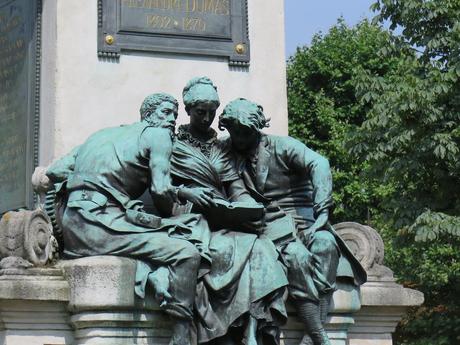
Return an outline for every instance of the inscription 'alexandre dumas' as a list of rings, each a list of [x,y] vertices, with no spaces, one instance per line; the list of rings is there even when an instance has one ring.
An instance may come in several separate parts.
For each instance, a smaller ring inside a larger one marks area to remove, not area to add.
[[[231,4],[230,0],[122,0],[121,5],[121,28],[132,29],[149,32],[155,32],[189,34],[207,34],[212,36],[225,37],[231,38]]]
[[[244,66],[249,64],[250,54],[248,33],[249,29],[248,25],[249,21],[247,10],[248,0],[98,0],[99,7],[98,54],[102,57],[113,57],[118,58],[125,51],[136,51],[170,53],[185,55],[199,55],[228,57],[230,65]]]

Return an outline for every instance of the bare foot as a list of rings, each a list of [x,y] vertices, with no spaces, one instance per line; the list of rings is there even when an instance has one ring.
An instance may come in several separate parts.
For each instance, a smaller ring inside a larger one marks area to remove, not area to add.
[[[155,292],[155,297],[160,304],[160,307],[165,307],[169,303],[172,298],[168,291],[169,287],[169,270],[165,267],[160,267],[148,276],[149,282],[153,285]]]
[[[308,334],[305,334],[302,339],[299,345],[313,345],[313,342],[311,338]]]

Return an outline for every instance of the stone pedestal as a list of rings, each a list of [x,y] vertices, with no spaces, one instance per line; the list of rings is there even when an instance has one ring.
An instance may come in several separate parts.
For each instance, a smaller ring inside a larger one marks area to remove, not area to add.
[[[75,330],[75,345],[109,345],[140,344],[144,345],[168,343],[171,333],[172,324],[168,316],[162,313],[155,301],[151,298],[152,293],[148,294],[148,298],[144,300],[137,298],[134,293],[134,281],[136,265],[135,261],[131,259],[109,256],[101,256],[60,262],[60,266],[63,270],[70,286],[69,310],[71,314],[70,322]],[[354,322],[353,313],[360,309],[360,298],[359,289],[349,284],[338,282],[339,290],[334,294],[329,317],[327,323],[327,330],[333,345],[347,345],[348,330]],[[303,327],[296,318],[293,307],[289,306],[289,322],[283,327],[282,340],[285,345],[298,345],[303,335]]]
[[[168,343],[171,335],[172,324],[167,315],[161,312],[157,304],[151,297],[153,293],[143,300],[135,296],[134,290],[136,266],[136,262],[132,259],[109,256],[97,256],[99,257],[84,258],[75,260],[63,261],[60,264],[69,283],[71,292],[69,302],[70,322],[75,331],[75,345],[94,345],[98,344],[111,345],[138,344],[143,345]]]
[[[159,311],[121,311],[105,312],[90,311],[72,314],[71,323],[75,330],[75,345],[128,345],[137,344],[139,345],[168,344],[171,336],[172,323],[167,318],[164,314]]]
[[[7,268],[0,270],[0,345],[136,345],[168,344],[171,334],[172,322],[152,298],[153,292],[147,290],[147,298],[143,300],[136,297],[134,291],[136,262],[131,259],[112,256],[100,256],[60,262],[56,268]],[[334,293],[326,326],[332,345],[392,345],[391,335],[400,320],[409,307],[420,305],[423,301],[423,294],[396,284],[391,270],[383,265],[383,244],[375,230],[355,223],[342,223],[336,227],[368,272],[368,282],[359,288],[349,282],[338,280],[338,290]],[[303,326],[297,319],[292,305],[288,305],[289,321],[282,329],[282,345],[298,345],[303,335]]]
[[[56,345],[73,344],[73,332],[69,324],[69,318],[67,310],[69,288],[59,269],[45,269],[32,268],[28,269],[5,269],[0,271],[0,344],[9,345]]]
[[[134,295],[134,278],[136,265],[134,260],[109,256],[96,257],[65,261],[60,262],[70,286],[69,309],[72,315],[70,321],[75,331],[75,345],[108,344],[141,344],[156,344],[167,343],[171,335],[171,322],[167,316],[161,312],[157,304],[151,299],[141,300]],[[354,323],[352,313],[359,309],[359,289],[346,284],[340,284],[340,289],[334,295],[331,312],[328,322],[327,330],[334,345],[346,345],[348,327]],[[288,324],[283,327],[282,339],[284,344],[298,345],[303,335],[303,328],[296,318],[292,305],[289,309],[290,315]]]
[[[360,308],[353,313],[354,323],[348,331],[348,345],[392,345],[392,334],[408,308],[421,305],[424,300],[423,293],[415,290],[405,288],[395,282],[392,271],[387,267],[383,265],[384,255],[384,245],[381,237],[373,228],[349,221],[335,225],[335,228],[352,250],[354,254],[360,261],[368,275],[368,281],[360,289]]]
[[[384,277],[370,276],[368,282],[361,287],[361,309],[354,315],[355,323],[349,330],[349,345],[392,345],[392,334],[400,320],[410,307],[417,306],[423,303],[424,298],[422,293],[415,290],[404,288],[400,285],[395,283],[393,277]]]

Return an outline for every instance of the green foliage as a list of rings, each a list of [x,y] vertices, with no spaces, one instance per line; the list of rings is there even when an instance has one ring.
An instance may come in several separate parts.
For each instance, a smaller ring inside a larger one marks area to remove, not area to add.
[[[395,228],[409,227],[418,234],[419,240],[434,239],[438,234],[447,233],[459,235],[460,210],[460,42],[457,38],[460,33],[460,1],[389,1],[381,0],[374,5],[380,11],[379,20],[390,20],[393,27],[400,26],[404,28],[400,37],[392,36],[381,54],[391,60],[398,59],[397,66],[383,77],[363,68],[356,74],[356,90],[360,103],[369,107],[367,118],[357,132],[354,141],[353,153],[360,156],[370,166],[374,178],[391,183],[394,187],[394,193],[386,198],[389,220]],[[414,45],[419,52],[414,52]]]
[[[378,13],[374,23],[363,22],[350,29],[341,20],[325,35],[316,35],[309,47],[301,47],[288,62],[288,93],[290,124],[290,133],[329,158],[333,169],[337,207],[334,221],[350,220],[365,223],[369,222],[380,231],[386,245],[386,264],[393,269],[400,282],[423,292],[426,300],[423,307],[414,309],[398,328],[394,341],[400,345],[452,345],[460,343],[460,73],[460,0],[423,1],[419,0],[379,0],[372,6]],[[382,30],[378,23],[389,23],[391,30],[396,29],[401,35]]]
[[[420,54],[419,58],[425,62],[436,60],[449,65],[458,63],[460,58],[460,23],[459,19],[460,9],[460,2],[457,0],[438,0],[434,1],[408,0],[379,0],[372,5],[372,9],[379,12],[375,19],[376,22],[390,21],[390,29],[394,30],[398,27],[402,27],[402,33],[401,37],[394,36],[396,41],[407,47],[414,47]]]
[[[398,276],[403,284],[410,288],[414,288],[423,292],[425,296],[425,302],[423,307],[413,309],[401,323],[398,328],[395,339],[396,344],[425,345],[453,345],[459,343],[460,327],[460,250],[460,238],[449,235],[440,235],[436,240],[428,242],[414,242],[412,234],[399,235],[393,242],[386,241],[394,245],[388,247],[386,253],[386,262],[395,269]],[[391,232],[386,232],[387,236]]]
[[[376,21],[390,21],[392,30],[398,27],[403,30],[400,36],[392,35],[385,48],[379,52],[388,59],[399,59],[395,69],[381,77],[363,68],[356,73],[356,89],[359,102],[369,108],[367,117],[353,138],[353,153],[360,156],[369,167],[368,178],[389,183],[395,188],[382,200],[384,205],[381,215],[385,222],[384,236],[387,244],[387,262],[403,282],[424,292],[426,301],[424,306],[413,311],[399,327],[396,338],[398,344],[423,345],[451,345],[460,343],[460,111],[460,2],[456,0],[422,1],[418,0],[379,0],[373,7],[379,11]]]
[[[428,210],[423,213],[417,217],[416,221],[409,227],[409,232],[415,232],[415,241],[423,242],[435,239],[445,233],[455,236],[460,238],[460,217],[446,215],[446,214],[438,212],[432,212]]]
[[[365,21],[352,28],[347,27],[341,18],[338,22],[326,35],[315,35],[310,47],[302,47],[289,59],[287,68],[288,86],[289,124],[290,135],[301,140],[311,148],[324,154],[330,161],[333,168],[335,210],[334,214],[335,222],[353,219],[365,223],[374,211],[382,194],[386,194],[391,187],[360,178],[360,171],[367,168],[359,163],[357,159],[349,155],[344,144],[351,130],[360,125],[366,118],[367,106],[359,103],[355,96],[354,70],[359,67],[379,75],[385,75],[394,61],[381,57],[378,53],[386,44],[390,35],[380,28]]]

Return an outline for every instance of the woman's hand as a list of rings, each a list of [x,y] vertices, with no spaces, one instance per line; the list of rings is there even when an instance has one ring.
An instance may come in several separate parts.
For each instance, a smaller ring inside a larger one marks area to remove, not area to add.
[[[202,208],[217,207],[213,199],[214,196],[210,188],[197,187],[193,188],[183,187],[179,189],[178,194],[179,198],[189,201],[193,204]]]

